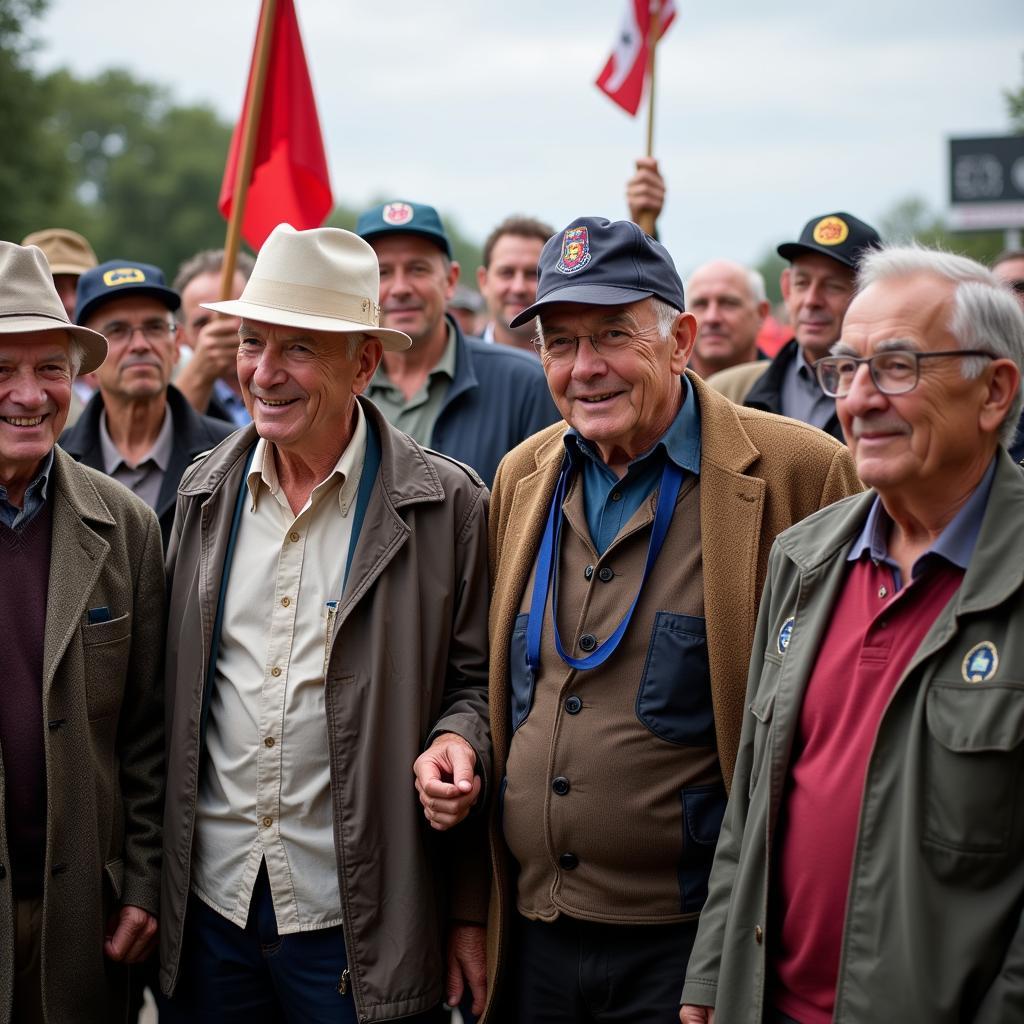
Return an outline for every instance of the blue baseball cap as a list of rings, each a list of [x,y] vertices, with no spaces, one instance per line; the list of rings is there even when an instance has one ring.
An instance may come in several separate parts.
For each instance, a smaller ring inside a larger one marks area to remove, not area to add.
[[[75,317],[77,324],[81,325],[106,301],[128,295],[149,295],[161,301],[172,312],[180,308],[181,300],[179,294],[166,285],[163,272],[155,265],[125,260],[110,260],[87,271],[80,276],[77,285]]]
[[[565,302],[604,306],[627,304],[655,296],[679,311],[684,309],[683,286],[668,250],[631,221],[610,221],[604,218],[580,217],[546,242],[540,256],[537,301],[514,318],[509,325],[514,328],[521,326],[540,314],[544,306]]]
[[[399,200],[382,204],[364,212],[358,217],[355,233],[370,243],[376,237],[391,233],[401,233],[421,235],[437,245],[448,258],[453,258],[449,240],[437,211],[429,205]]]

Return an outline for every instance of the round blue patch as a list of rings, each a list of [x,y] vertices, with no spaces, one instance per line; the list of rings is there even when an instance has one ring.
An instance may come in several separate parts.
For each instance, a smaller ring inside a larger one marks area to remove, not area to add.
[[[965,682],[976,683],[987,681],[994,675],[998,667],[999,661],[997,649],[991,641],[983,641],[970,649],[965,656],[962,663],[962,676]]]
[[[789,644],[794,624],[794,617],[790,617],[785,621],[780,629],[777,640],[777,646],[779,654],[784,654]]]

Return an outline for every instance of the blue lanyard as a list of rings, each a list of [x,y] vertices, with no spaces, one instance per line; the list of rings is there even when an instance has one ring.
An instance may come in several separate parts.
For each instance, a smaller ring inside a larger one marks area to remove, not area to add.
[[[550,507],[544,533],[539,550],[526,634],[528,663],[534,672],[539,671],[541,636],[549,591],[552,591],[552,621],[556,651],[566,664],[577,670],[586,670],[600,666],[614,653],[626,632],[648,576],[656,561],[665,540],[683,480],[683,470],[667,457],[661,478],[655,515],[643,575],[637,592],[627,612],[612,635],[585,658],[577,659],[566,653],[560,639],[557,621],[557,563],[563,512],[562,507],[573,473],[572,465],[567,463],[560,473]]]

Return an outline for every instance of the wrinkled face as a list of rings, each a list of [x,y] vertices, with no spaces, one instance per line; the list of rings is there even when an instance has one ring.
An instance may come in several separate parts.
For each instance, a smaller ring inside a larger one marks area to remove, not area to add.
[[[697,319],[698,331],[694,350],[695,355],[707,372],[713,372],[754,358],[756,353],[756,338],[767,312],[767,302],[758,303],[752,295],[743,267],[724,261],[716,261],[697,270],[690,279],[687,291],[687,306]]]
[[[512,319],[534,302],[536,298],[538,261],[544,244],[540,239],[509,234],[499,236],[492,249],[490,266],[478,269],[478,286],[487,306],[489,318],[507,330]],[[534,330],[532,322],[514,331],[520,336],[529,338]]]
[[[363,393],[379,362],[382,350],[381,342],[375,338],[360,344],[354,357],[349,356],[348,334],[305,330],[242,320],[237,367],[244,401],[260,436],[285,451],[314,459],[333,452],[339,454],[347,440],[356,395]]]
[[[126,296],[105,302],[88,319],[85,326],[104,335],[108,343],[107,357],[96,372],[97,383],[104,394],[131,401],[136,401],[156,398],[165,392],[178,357],[179,349],[174,320],[166,305],[153,297]],[[126,330],[131,330],[130,336],[119,338]]]
[[[541,319],[545,340],[595,334],[610,329],[634,335],[633,340],[615,351],[597,352],[587,339],[580,342],[574,358],[559,362],[542,353],[542,361],[553,398],[563,418],[596,445],[608,464],[629,460],[652,446],[668,427],[678,412],[681,394],[680,378],[691,350],[696,327],[692,314],[680,314],[668,339],[661,339],[651,298],[626,305],[610,307],[562,303],[543,308]]]
[[[194,348],[200,330],[214,318],[219,317],[226,324],[233,324],[233,329],[238,330],[241,321],[237,318],[225,316],[203,308],[200,304],[217,302],[222,299],[220,292],[220,274],[212,272],[208,272],[192,278],[181,292],[182,341]],[[246,283],[243,275],[237,270],[233,279],[230,299],[238,299],[241,295]]]
[[[415,347],[438,337],[443,328],[443,317],[447,301],[452,297],[458,278],[459,268],[457,263],[448,263],[437,245],[419,235],[396,233],[373,238],[370,243],[377,254],[380,271],[380,301],[383,327],[402,331],[410,336]]]
[[[1005,260],[993,268],[993,272],[1000,280],[1014,291],[1017,300],[1024,309],[1024,256]]]
[[[958,498],[958,482],[978,478],[995,450],[998,421],[984,405],[989,398],[993,361],[977,379],[969,380],[962,375],[962,358],[939,358],[920,361],[920,379],[913,391],[896,395],[881,394],[871,381],[867,366],[859,366],[848,396],[836,400],[837,412],[861,479],[884,496],[901,497],[943,492]],[[865,289],[850,305],[836,353],[865,357],[887,350],[946,351],[962,348],[949,329],[953,308],[954,288],[951,282],[927,273],[882,281]]]
[[[855,276],[853,270],[831,258],[817,253],[806,253],[795,258],[790,267],[784,270],[781,277],[782,292],[794,333],[809,363],[826,355],[839,336],[843,318],[853,296]]]
[[[65,425],[71,400],[71,382],[70,339],[64,331],[40,331],[17,335],[0,335],[0,478],[7,480],[20,476],[27,485],[40,463],[52,449]]]

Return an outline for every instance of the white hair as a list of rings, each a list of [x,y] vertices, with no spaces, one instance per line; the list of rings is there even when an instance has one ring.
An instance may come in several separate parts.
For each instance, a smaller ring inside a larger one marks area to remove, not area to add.
[[[658,330],[661,340],[668,341],[672,339],[673,335],[672,328],[681,311],[675,308],[668,303],[656,297],[652,296],[651,300],[657,321]]]
[[[765,281],[763,276],[758,270],[730,260],[715,260],[710,263],[703,264],[691,273],[685,282],[684,293],[689,294],[693,280],[704,268],[713,264],[718,265],[726,265],[740,272],[744,279],[750,299],[756,304],[768,301]]]
[[[85,351],[84,347],[78,339],[68,331],[69,342],[68,353],[72,380],[78,377],[85,355]]]
[[[1024,313],[1011,293],[988,268],[966,257],[913,244],[872,249],[861,259],[857,280],[857,293],[878,282],[920,274],[929,274],[946,279],[955,285],[953,312],[948,326],[959,347],[987,352],[998,358],[1011,359],[1024,375]],[[1024,393],[1019,389],[1001,425],[1000,442],[1008,448],[1013,442],[1024,399]],[[973,379],[982,373],[988,361],[982,356],[960,360],[964,378]]]

